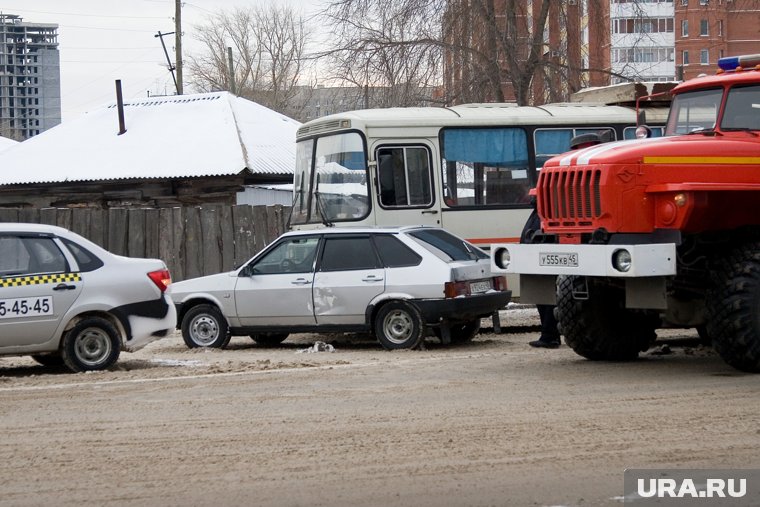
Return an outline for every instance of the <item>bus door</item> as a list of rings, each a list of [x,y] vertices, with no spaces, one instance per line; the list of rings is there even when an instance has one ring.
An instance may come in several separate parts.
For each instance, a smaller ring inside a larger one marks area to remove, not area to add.
[[[424,225],[441,226],[440,203],[434,190],[434,177],[432,151],[430,145],[411,143],[409,144],[379,144],[375,149],[374,190],[376,195],[375,218],[377,225]]]

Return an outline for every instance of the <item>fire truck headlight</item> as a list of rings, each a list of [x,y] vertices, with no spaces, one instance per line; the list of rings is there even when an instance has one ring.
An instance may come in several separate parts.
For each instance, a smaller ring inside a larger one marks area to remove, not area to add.
[[[629,251],[624,249],[618,249],[613,253],[612,257],[612,261],[613,267],[617,270],[621,272],[628,272],[632,265],[632,260],[631,255]]]
[[[495,253],[494,259],[497,266],[502,269],[507,269],[511,262],[511,254],[507,248],[499,248]]]
[[[636,128],[635,132],[635,136],[637,139],[641,139],[648,138],[652,137],[652,132],[650,128],[645,125],[641,125]]]

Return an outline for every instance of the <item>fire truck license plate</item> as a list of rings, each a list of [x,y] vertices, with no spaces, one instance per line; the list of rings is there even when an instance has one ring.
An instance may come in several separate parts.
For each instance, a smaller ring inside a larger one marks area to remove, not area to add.
[[[545,252],[539,252],[539,266],[555,266],[574,267],[578,267],[578,253],[559,253],[555,252],[551,253]]]

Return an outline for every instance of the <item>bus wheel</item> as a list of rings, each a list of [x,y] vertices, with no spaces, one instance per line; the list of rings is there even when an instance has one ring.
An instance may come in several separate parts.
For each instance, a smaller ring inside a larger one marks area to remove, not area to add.
[[[708,295],[707,304],[708,319],[707,324],[707,333],[712,339],[714,349],[726,363],[739,370],[750,372],[760,372],[760,243],[751,243],[736,248],[720,262],[718,267],[713,271],[716,283]]]
[[[601,360],[624,361],[636,359],[639,352],[647,350],[656,337],[655,331],[658,320],[655,314],[627,310],[624,306],[624,288],[606,284],[603,280],[574,276],[564,276],[559,278],[556,310],[560,331],[565,338],[565,342],[578,354],[590,360]],[[584,299],[575,299],[573,293],[587,292],[588,297]]]

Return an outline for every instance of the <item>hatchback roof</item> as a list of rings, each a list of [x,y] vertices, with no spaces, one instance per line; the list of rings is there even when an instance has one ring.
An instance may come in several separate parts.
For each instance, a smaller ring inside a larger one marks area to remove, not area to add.
[[[292,231],[285,233],[286,236],[299,235],[328,234],[347,234],[384,232],[385,233],[398,233],[411,230],[426,229],[442,229],[439,227],[420,225],[406,225],[404,226],[352,226],[330,227]]]

